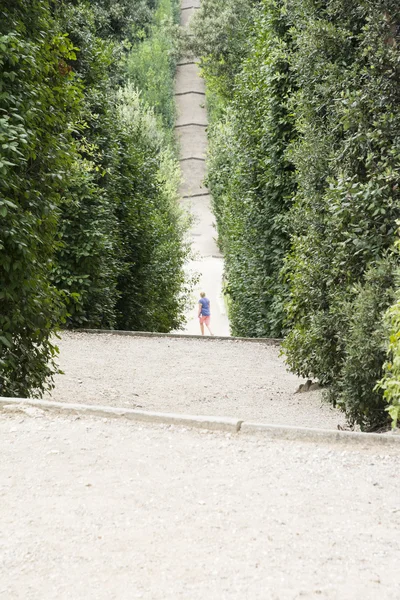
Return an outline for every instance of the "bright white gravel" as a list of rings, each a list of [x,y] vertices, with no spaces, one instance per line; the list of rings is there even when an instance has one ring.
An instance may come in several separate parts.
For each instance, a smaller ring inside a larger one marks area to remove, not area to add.
[[[193,431],[177,428],[135,425],[131,422],[42,416],[38,418],[0,414],[1,479],[0,596],[6,600],[286,600],[319,598],[333,600],[398,600],[400,596],[399,560],[400,554],[399,455],[392,449],[333,446],[268,440],[254,436]]]
[[[58,401],[105,405],[171,412],[206,415],[236,417],[240,419],[308,427],[335,428],[345,422],[343,414],[321,400],[321,392],[295,393],[302,380],[287,372],[283,360],[279,355],[279,348],[259,343],[229,340],[207,340],[170,338],[136,337],[102,334],[64,333],[59,344],[60,352],[59,362],[64,374],[57,377],[52,399]]]

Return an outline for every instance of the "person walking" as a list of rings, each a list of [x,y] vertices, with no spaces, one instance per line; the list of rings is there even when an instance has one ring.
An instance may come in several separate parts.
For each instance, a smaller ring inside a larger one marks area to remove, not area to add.
[[[200,324],[201,335],[204,335],[204,326],[205,324],[211,336],[215,335],[211,332],[210,323],[211,315],[210,304],[210,300],[206,296],[205,292],[201,292],[200,297],[198,304],[198,316]]]

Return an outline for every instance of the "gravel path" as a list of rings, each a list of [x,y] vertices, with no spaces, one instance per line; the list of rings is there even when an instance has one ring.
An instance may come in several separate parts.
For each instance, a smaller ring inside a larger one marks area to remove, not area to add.
[[[302,380],[286,371],[277,347],[252,342],[192,339],[132,337],[102,334],[64,333],[59,344],[60,354],[59,362],[64,374],[57,377],[52,399],[57,401],[76,402],[163,411],[204,415],[227,416],[278,424],[337,429],[337,423],[344,424],[344,415],[321,401],[321,394],[317,392],[295,394]]]
[[[178,428],[139,426],[123,421],[95,419],[33,418],[0,414],[1,487],[0,596],[6,600],[267,600],[321,599],[344,600],[397,600],[400,596],[399,562],[400,556],[399,456],[391,449],[334,446],[274,441],[251,436],[191,431]]]
[[[176,70],[175,87],[175,97],[177,112],[176,133],[180,149],[180,162],[182,175],[181,196],[185,200],[182,204],[192,217],[191,240],[193,259],[186,266],[188,280],[198,276],[198,282],[195,287],[187,317],[185,332],[192,334],[200,334],[197,312],[200,292],[205,291],[211,302],[211,325],[215,335],[230,336],[229,322],[222,291],[224,265],[223,258],[216,242],[215,218],[211,209],[211,200],[204,182],[206,174],[207,133],[206,128],[208,117],[205,105],[205,81],[201,78],[198,65],[193,62],[193,57],[183,57]],[[181,4],[181,25],[187,27],[191,18],[200,6],[200,0],[191,0],[190,4],[183,0]]]

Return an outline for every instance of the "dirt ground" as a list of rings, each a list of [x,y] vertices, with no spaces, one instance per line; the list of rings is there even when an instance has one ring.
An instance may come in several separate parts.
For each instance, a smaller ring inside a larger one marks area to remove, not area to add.
[[[400,596],[399,560],[400,553],[399,456],[392,449],[333,446],[277,441],[240,434],[210,433],[171,427],[139,426],[131,422],[110,420],[0,414],[1,481],[0,597],[9,600],[288,600],[317,598],[335,600],[397,600]]]
[[[55,401],[116,406],[170,412],[232,417],[275,424],[336,429],[338,424],[346,423],[343,414],[321,400],[321,392],[295,393],[302,380],[287,372],[283,360],[279,355],[279,348],[259,343],[230,340],[203,340],[195,339],[132,337],[106,334],[64,333],[59,344],[60,351],[59,364],[64,373],[56,377],[56,387],[51,397]]]

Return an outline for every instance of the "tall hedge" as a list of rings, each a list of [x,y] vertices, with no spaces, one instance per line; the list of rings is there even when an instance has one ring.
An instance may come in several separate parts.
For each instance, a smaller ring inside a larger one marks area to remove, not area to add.
[[[288,20],[278,3],[269,0],[260,11],[254,25],[254,36],[247,48],[248,58],[244,54],[240,73],[236,77],[234,97],[226,108],[222,122],[217,121],[210,129],[209,173],[208,177],[218,228],[220,244],[224,252],[230,302],[230,318],[232,331],[235,335],[279,337],[282,333],[284,317],[284,304],[287,294],[287,287],[281,276],[283,262],[289,247],[287,214],[292,202],[295,186],[294,169],[286,154],[287,146],[294,137],[294,120],[287,102],[295,87],[288,60],[291,42]]]
[[[247,47],[248,38],[254,28],[253,20],[254,16],[253,7],[258,4],[258,0],[202,0],[200,7],[193,18],[190,26],[193,33],[187,43],[188,49],[196,57],[200,57],[200,65],[207,82],[209,89],[224,101],[231,99],[234,92],[236,74],[240,72]]]
[[[377,383],[376,390],[383,391],[384,398],[388,404],[386,410],[389,414],[392,420],[392,425],[394,429],[400,421],[400,301],[399,286],[400,280],[399,278],[400,272],[397,268],[396,278],[397,288],[395,302],[387,311],[385,315],[385,322],[387,334],[386,339],[386,360],[383,367],[383,378]],[[397,240],[396,245],[398,251],[400,244]]]
[[[115,173],[116,153],[116,135],[115,131],[116,109],[116,89],[110,75],[112,68],[116,72],[121,71],[121,64],[115,64],[118,31],[112,37],[111,14],[109,27],[98,12],[103,5],[85,2],[69,2],[58,5],[58,17],[74,46],[77,50],[75,59],[70,61],[69,66],[83,91],[83,97],[79,118],[75,120],[74,135],[77,153],[69,172],[61,203],[61,215],[58,232],[59,244],[52,276],[54,282],[62,294],[68,312],[66,326],[73,327],[112,328],[116,322],[116,304],[118,300],[117,279],[119,274],[117,235],[118,224],[115,212],[116,195],[113,189],[111,173]],[[99,35],[104,29],[110,37],[104,38]]]
[[[291,153],[297,174],[298,191],[291,217],[293,229],[293,249],[288,259],[291,287],[291,295],[288,309],[291,331],[285,345],[290,367],[301,375],[315,377],[330,386],[332,400],[344,408],[351,422],[357,422],[364,428],[374,427],[385,419],[384,404],[380,392],[373,390],[382,373],[384,332],[382,324],[383,313],[393,300],[393,276],[397,258],[392,252],[400,206],[399,180],[400,136],[400,54],[398,32],[400,9],[395,0],[333,0],[326,2],[289,0],[295,49],[292,62],[299,89],[294,101],[299,138]]]
[[[40,393],[48,387],[47,378],[54,368],[53,359],[55,348],[51,341],[51,335],[62,314],[60,299],[49,279],[56,242],[58,207],[74,155],[70,124],[80,105],[80,92],[73,82],[67,62],[74,58],[74,48],[52,15],[51,4],[48,0],[17,0],[2,5],[0,17],[0,63],[2,72],[0,82],[0,358],[0,395],[23,396],[30,391]]]
[[[155,113],[160,119],[163,129],[172,131],[175,125],[176,111],[174,93],[174,84],[176,67],[179,56],[179,5],[177,0],[159,0],[158,5],[148,30],[148,36],[137,43],[129,54],[126,65],[128,78],[141,92],[141,97],[147,105],[152,107]]]
[[[76,61],[71,64],[84,89],[84,107],[75,133],[79,155],[63,200],[63,211],[60,231],[61,243],[54,278],[64,295],[68,308],[68,327],[103,327],[168,331],[182,325],[185,305],[183,266],[188,250],[183,241],[185,227],[178,209],[178,163],[172,159],[171,132],[174,124],[173,97],[174,46],[172,25],[176,0],[165,0],[156,7],[152,1],[128,3],[124,1],[112,6],[106,0],[68,3],[60,8],[60,16],[74,45],[79,48]],[[152,72],[147,70],[147,47],[160,53],[152,52],[152,61],[157,63],[159,85],[154,86]],[[163,271],[163,278],[154,278],[155,269]],[[163,242],[166,234],[171,238],[169,248]],[[172,190],[172,184],[176,190],[165,198],[165,189]],[[163,217],[157,226],[157,236],[153,230],[162,213]],[[133,63],[142,76],[137,78]],[[156,254],[159,260],[156,267],[153,258]],[[156,115],[169,116],[158,121]],[[163,178],[169,179],[170,184],[166,187]],[[157,90],[154,95],[148,92],[149,88]],[[158,309],[150,308],[157,301]]]
[[[180,327],[184,319],[185,301],[183,294],[185,287],[185,278],[182,266],[189,250],[183,242],[185,224],[178,203],[177,189],[180,179],[179,165],[167,146],[164,150],[165,136],[158,130],[157,121],[153,112],[141,104],[139,94],[131,84],[119,91],[117,111],[118,137],[118,177],[115,182],[118,200],[117,213],[122,267],[118,283],[120,298],[117,305],[118,314],[117,325],[120,329],[167,332]]]
[[[301,375],[315,378],[328,386],[331,401],[345,410],[350,422],[370,430],[386,421],[385,402],[375,382],[381,378],[385,358],[383,314],[394,299],[394,278],[399,256],[393,252],[396,220],[399,214],[400,86],[400,8],[396,0],[264,0],[253,5],[255,20],[244,41],[241,27],[231,27],[232,20],[210,19],[207,40],[217,39],[217,47],[234,48],[237,53],[228,79],[229,54],[217,54],[200,39],[196,46],[204,51],[203,70],[211,89],[211,112],[209,176],[221,245],[225,253],[231,319],[234,333],[254,336],[288,334],[285,345],[289,368]],[[237,16],[243,3],[239,0],[229,4]],[[196,27],[199,38],[204,27]]]
[[[186,224],[178,205],[179,167],[172,143],[173,117],[167,124],[155,116],[163,107],[151,105],[129,81],[127,66],[131,53],[138,53],[143,40],[165,34],[171,53],[169,61],[160,64],[168,94],[172,97],[174,49],[171,22],[177,7],[175,0],[164,0],[160,3],[149,0],[65,0],[57,3],[49,0],[17,0],[1,9],[0,32],[1,93],[0,98],[0,190],[0,275],[1,279],[0,342],[0,394],[22,396],[41,394],[51,386],[56,348],[50,341],[53,333],[64,323],[69,327],[119,327],[163,331],[179,328],[184,320],[187,289],[183,268],[189,250],[185,240]]]

